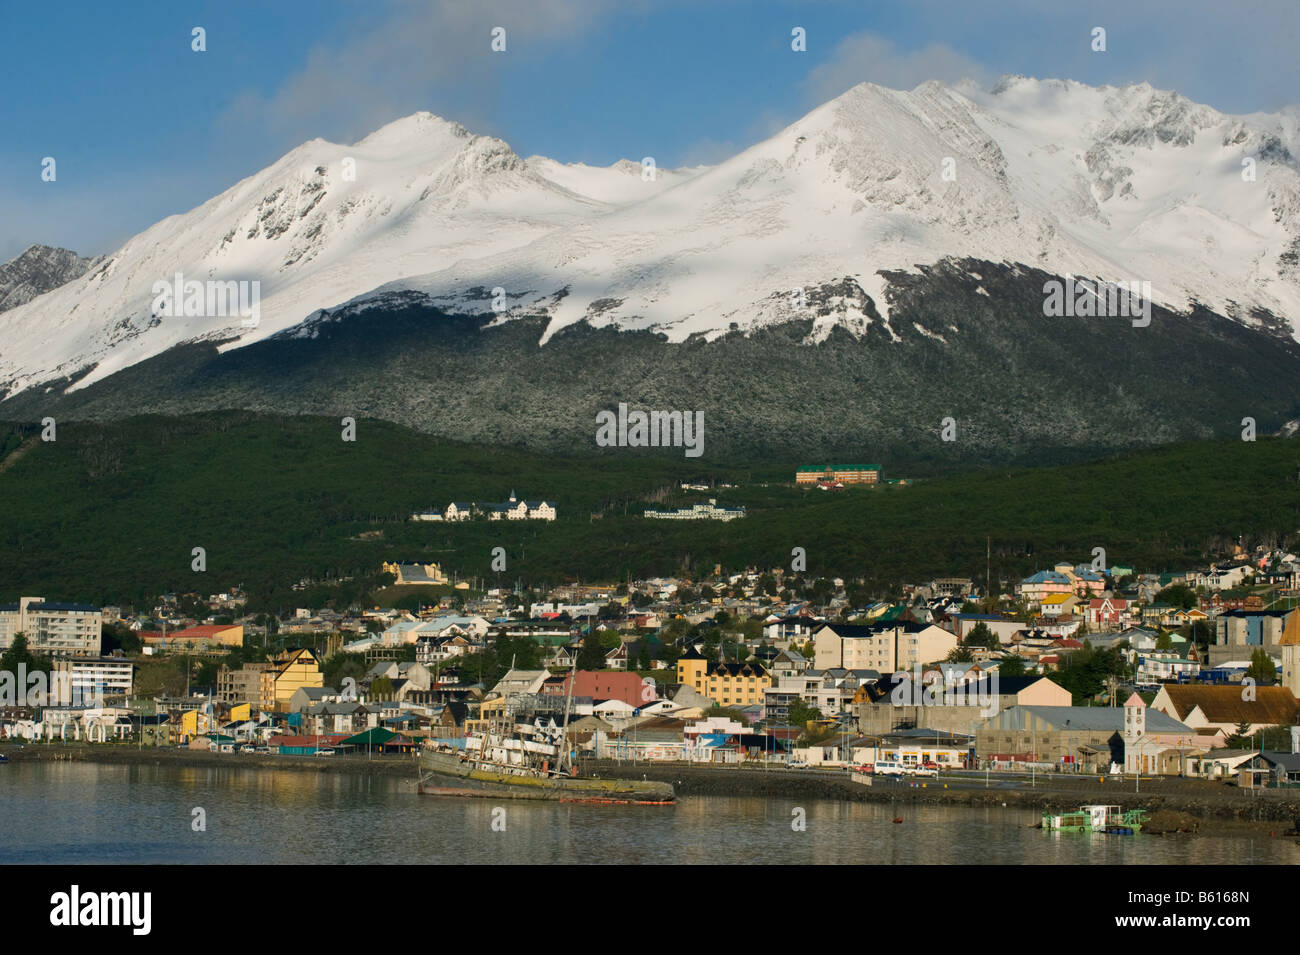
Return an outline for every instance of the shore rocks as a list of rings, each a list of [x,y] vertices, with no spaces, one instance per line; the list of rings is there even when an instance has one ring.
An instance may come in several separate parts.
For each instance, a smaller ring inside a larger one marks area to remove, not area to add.
[[[1143,826],[1143,833],[1162,835],[1176,833],[1195,833],[1199,831],[1200,821],[1197,817],[1187,812],[1168,809],[1161,809],[1151,814]]]

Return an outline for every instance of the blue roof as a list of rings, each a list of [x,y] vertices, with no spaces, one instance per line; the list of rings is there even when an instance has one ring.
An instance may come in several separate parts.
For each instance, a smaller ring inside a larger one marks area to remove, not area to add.
[[[1041,571],[1023,580],[1022,583],[1053,583],[1069,585],[1070,581],[1065,575],[1052,571]]]

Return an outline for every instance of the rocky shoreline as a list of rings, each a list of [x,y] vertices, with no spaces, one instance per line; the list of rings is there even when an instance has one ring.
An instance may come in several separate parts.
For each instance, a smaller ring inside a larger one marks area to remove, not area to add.
[[[1046,774],[1033,781],[992,778],[987,789],[979,779],[953,777],[921,780],[876,780],[868,787],[834,771],[710,767],[681,764],[635,764],[584,760],[585,773],[671,782],[680,796],[763,796],[777,798],[981,807],[1011,807],[1039,812],[1069,810],[1092,801],[1152,811],[1148,829],[1151,833],[1198,832],[1205,835],[1241,832],[1294,836],[1300,828],[1300,790],[1252,792],[1205,780],[1153,778],[1135,782]],[[16,763],[81,761],[125,765],[162,765],[378,776],[417,779],[416,763],[413,757],[350,755],[322,757],[209,752],[198,750],[78,744],[0,746],[0,752]]]

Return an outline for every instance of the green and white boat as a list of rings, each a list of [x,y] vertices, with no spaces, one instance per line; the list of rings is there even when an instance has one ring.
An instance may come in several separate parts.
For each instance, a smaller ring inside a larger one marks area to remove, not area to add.
[[[1042,829],[1046,831],[1104,833],[1118,835],[1132,835],[1141,831],[1148,811],[1141,809],[1124,810],[1119,805],[1083,805],[1076,811],[1055,814],[1048,812],[1042,813]]]

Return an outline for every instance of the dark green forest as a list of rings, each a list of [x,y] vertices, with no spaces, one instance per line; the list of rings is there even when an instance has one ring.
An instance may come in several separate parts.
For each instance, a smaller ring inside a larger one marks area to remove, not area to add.
[[[1107,563],[1170,571],[1223,554],[1233,543],[1295,543],[1300,521],[1300,442],[1279,439],[1187,443],[1056,468],[990,469],[929,478],[912,484],[827,492],[792,486],[795,459],[765,467],[712,468],[670,452],[625,448],[588,456],[554,455],[453,443],[380,421],[360,420],[355,443],[343,441],[338,419],[213,412],[173,418],[145,416],[108,423],[60,423],[55,442],[40,442],[36,427],[0,424],[0,601],[26,594],[103,603],[134,603],[165,591],[210,593],[241,584],[263,604],[289,597],[296,581],[375,577],[383,560],[429,560],[486,586],[522,584],[537,588],[571,579],[610,580],[631,576],[789,567],[794,547],[805,548],[808,574],[860,579],[882,594],[899,583],[946,574],[985,578],[987,540],[993,579],[1014,579],[1061,559],[1091,562],[1093,547],[1105,547]],[[457,501],[503,501],[513,489],[522,498],[552,500],[561,515],[556,522],[416,523],[411,512]],[[681,506],[709,497],[749,509],[746,518],[728,523],[651,521],[640,516],[644,506]],[[737,484],[705,493],[680,491],[679,481]],[[191,570],[192,548],[206,548],[206,572]],[[506,549],[507,571],[490,569],[495,546]]]

